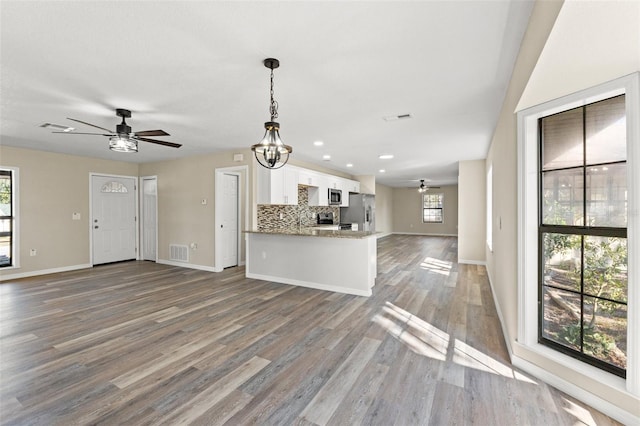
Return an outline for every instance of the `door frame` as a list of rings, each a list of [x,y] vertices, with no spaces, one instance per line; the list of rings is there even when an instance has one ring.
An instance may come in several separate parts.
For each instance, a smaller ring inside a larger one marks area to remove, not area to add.
[[[92,268],[94,266],[93,259],[93,224],[92,220],[93,216],[93,197],[92,180],[94,176],[117,178],[122,178],[133,179],[134,183],[134,197],[136,225],[135,240],[135,252],[136,254],[135,259],[140,260],[139,240],[140,236],[139,221],[137,220],[139,216],[138,177],[136,176],[118,175],[103,173],[89,172],[89,216],[88,220],[89,232],[89,263]]]
[[[238,188],[239,189],[237,198],[238,206],[237,212],[238,218],[237,246],[238,266],[243,265],[242,256],[242,233],[241,229],[242,223],[242,208],[241,197],[244,198],[244,224],[248,227],[249,219],[249,210],[248,206],[249,198],[248,183],[249,185],[248,165],[238,166],[215,168],[214,182],[215,194],[215,206],[214,213],[215,217],[214,224],[214,272],[220,272],[223,270],[222,265],[222,250],[217,249],[222,246],[222,233],[218,231],[221,227],[222,207],[222,195],[223,191],[222,184],[222,179],[224,174],[230,174],[238,176],[239,183]],[[244,174],[244,187],[240,184],[242,180]]]
[[[150,176],[143,176],[139,177],[138,187],[141,188],[138,194],[139,196],[138,201],[140,208],[139,230],[140,240],[142,243],[144,235],[144,204],[143,200],[144,194],[144,180],[154,180],[156,183],[155,206],[155,259],[152,260],[157,263],[158,259],[158,206],[157,175]],[[138,259],[144,260],[144,249],[141,242]]]

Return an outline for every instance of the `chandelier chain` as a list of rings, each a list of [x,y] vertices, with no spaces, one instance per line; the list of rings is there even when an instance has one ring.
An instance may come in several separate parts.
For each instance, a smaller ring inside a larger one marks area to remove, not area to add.
[[[271,121],[276,121],[274,120],[278,118],[278,104],[274,99],[274,75],[273,68],[271,68],[270,85],[270,109]]]

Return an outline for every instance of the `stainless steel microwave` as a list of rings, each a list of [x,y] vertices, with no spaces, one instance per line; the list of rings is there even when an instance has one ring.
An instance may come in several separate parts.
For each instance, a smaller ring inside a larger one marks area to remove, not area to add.
[[[338,189],[334,189],[330,188],[328,190],[328,201],[329,205],[340,205],[342,202],[342,191]]]

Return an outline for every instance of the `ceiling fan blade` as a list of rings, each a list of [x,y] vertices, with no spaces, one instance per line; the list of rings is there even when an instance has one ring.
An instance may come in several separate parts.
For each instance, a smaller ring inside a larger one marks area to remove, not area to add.
[[[140,137],[136,137],[136,139],[143,141],[152,143],[166,146],[176,148],[178,148],[182,146],[182,144],[173,143],[171,142],[158,140],[145,138]]]
[[[112,134],[113,132],[113,131],[99,126],[95,125],[79,120],[71,118],[66,118],[68,119],[77,122],[93,127],[106,131]]]
[[[110,134],[92,133],[87,133],[73,132],[55,131],[51,132],[54,133],[60,133],[72,135],[91,135],[110,136],[115,136],[115,134],[111,133]]]
[[[135,132],[133,133],[137,136],[169,136],[171,135],[162,130],[145,130],[147,131],[142,131]]]

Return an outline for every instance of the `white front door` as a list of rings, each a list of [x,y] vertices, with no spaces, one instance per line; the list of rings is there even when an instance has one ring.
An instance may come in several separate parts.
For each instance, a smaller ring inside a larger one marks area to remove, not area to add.
[[[157,233],[157,179],[154,177],[144,177],[142,180],[142,200],[141,204],[142,230],[142,259],[147,260],[156,261]]]
[[[136,257],[135,178],[93,175],[91,179],[92,197],[92,214],[91,223],[93,247],[93,257],[92,261],[93,265],[133,259]]]
[[[238,265],[238,232],[239,228],[238,223],[238,197],[239,177],[235,174],[223,173],[223,193],[221,229],[222,233],[222,248],[223,252],[222,261],[222,267],[225,268]]]

